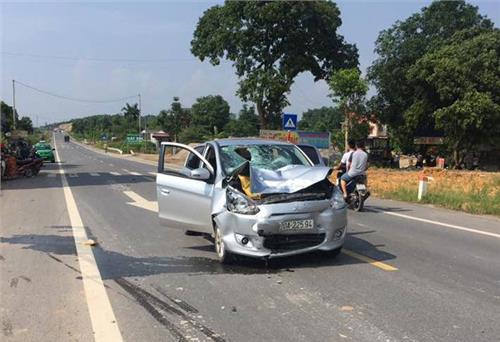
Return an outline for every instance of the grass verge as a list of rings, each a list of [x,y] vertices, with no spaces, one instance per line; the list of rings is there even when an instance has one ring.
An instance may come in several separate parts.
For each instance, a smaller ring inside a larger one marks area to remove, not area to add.
[[[383,169],[371,169],[369,173],[369,187],[373,195],[377,197],[411,202],[426,203],[476,214],[488,214],[500,216],[500,173],[427,169],[423,171],[406,171]],[[417,198],[419,176],[423,173],[433,178],[428,182],[428,192],[421,202]]]

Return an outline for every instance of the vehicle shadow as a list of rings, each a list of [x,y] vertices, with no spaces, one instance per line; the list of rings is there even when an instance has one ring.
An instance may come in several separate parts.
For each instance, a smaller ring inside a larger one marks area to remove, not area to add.
[[[215,251],[213,257],[197,256],[160,256],[138,257],[121,253],[116,251],[106,250],[98,244],[92,248],[103,279],[114,279],[128,277],[142,277],[161,274],[186,274],[191,276],[211,274],[268,274],[284,272],[291,272],[305,268],[332,267],[365,263],[353,257],[342,253],[335,258],[324,252],[315,252],[287,257],[267,260],[238,256],[231,265],[222,265],[216,260]],[[0,238],[0,243],[22,245],[22,249],[28,249],[38,251],[47,254],[50,258],[56,260],[53,255],[77,255],[73,236],[63,236],[50,234],[46,235],[27,234]],[[345,248],[379,261],[395,259],[395,255],[381,250],[376,246],[367,241],[353,235],[349,235],[346,241]],[[190,247],[185,248],[204,251],[213,250],[213,244]],[[57,226],[56,229],[63,229],[67,227]]]

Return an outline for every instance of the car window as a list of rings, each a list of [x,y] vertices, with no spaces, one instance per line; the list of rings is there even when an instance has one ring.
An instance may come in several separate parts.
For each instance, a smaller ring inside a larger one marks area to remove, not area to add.
[[[318,165],[321,163],[316,149],[313,146],[299,145],[298,146],[309,158],[313,163],[313,164]]]
[[[196,169],[200,167],[200,160],[195,154],[190,152],[187,157],[185,163],[185,167],[191,170],[192,170]],[[196,146],[194,149],[201,154],[203,154],[203,151],[205,146],[203,145],[199,145],[201,146]]]
[[[213,167],[214,171],[214,175],[218,174],[217,173],[217,164],[215,151],[213,147],[212,146],[208,146],[205,156],[205,158],[210,164]],[[206,168],[206,166],[204,165],[202,166]]]
[[[191,152],[187,149],[182,147],[178,147],[164,146],[163,159],[163,173],[168,174],[187,177],[190,175],[190,169],[186,165],[186,161],[188,157]],[[191,165],[199,165],[200,161],[198,157],[194,156],[190,162]]]
[[[289,165],[302,165],[311,166],[311,165],[300,150],[295,145],[262,144],[260,145],[234,145],[221,147],[220,151],[221,163],[225,173],[230,174],[245,161],[249,159],[251,166],[269,170],[276,170]]]

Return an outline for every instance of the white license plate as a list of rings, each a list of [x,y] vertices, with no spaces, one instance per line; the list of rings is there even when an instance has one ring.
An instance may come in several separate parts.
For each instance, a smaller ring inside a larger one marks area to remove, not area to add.
[[[312,230],[314,227],[314,223],[313,219],[306,219],[304,220],[294,220],[282,222],[280,224],[279,230],[281,231],[302,230]]]
[[[366,186],[363,184],[356,184],[356,189],[359,190],[366,190]]]

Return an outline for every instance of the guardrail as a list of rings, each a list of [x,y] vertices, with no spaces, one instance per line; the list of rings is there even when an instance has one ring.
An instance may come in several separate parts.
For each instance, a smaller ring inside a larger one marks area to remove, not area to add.
[[[118,152],[116,153],[123,154],[123,151],[120,149],[111,147],[107,147],[106,149],[106,153],[108,151]]]

